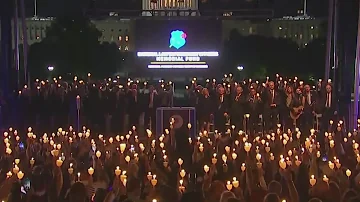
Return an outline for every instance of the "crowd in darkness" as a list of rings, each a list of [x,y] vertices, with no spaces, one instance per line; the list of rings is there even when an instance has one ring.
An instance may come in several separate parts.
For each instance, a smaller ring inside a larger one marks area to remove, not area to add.
[[[145,115],[145,125],[149,125],[150,119],[153,120],[152,128],[155,128],[155,111],[157,107],[161,107],[170,106],[172,94],[171,88],[168,84],[162,83],[156,85],[130,80],[122,83],[119,78],[115,79],[107,79],[103,81],[86,81],[74,79],[72,82],[66,82],[59,78],[55,78],[51,81],[46,80],[42,81],[38,79],[30,86],[25,85],[18,93],[17,97],[19,109],[18,112],[22,122],[18,125],[23,129],[32,126],[39,129],[43,132],[58,126],[64,127],[70,125],[77,126],[78,109],[80,113],[81,124],[89,126],[95,131],[118,133],[122,133],[131,126],[139,124],[139,117],[143,112]],[[126,128],[124,122],[126,114],[128,117],[128,122]]]
[[[2,133],[0,148],[0,200],[11,202],[153,202],[286,202],[360,202],[360,159],[359,142],[360,122],[355,130],[347,131],[343,120],[338,117],[338,103],[330,81],[321,80],[311,84],[296,78],[286,78],[279,75],[261,80],[236,81],[230,73],[219,81],[207,79],[200,86],[198,79],[193,78],[185,88],[187,104],[196,108],[198,123],[194,126],[175,128],[176,120],[165,123],[163,134],[157,134],[154,129],[155,109],[172,105],[172,82],[149,83],[128,79],[124,82],[119,78],[96,81],[75,79],[70,83],[58,78],[48,81],[37,80],[30,86],[25,86],[16,95],[20,124],[14,124]],[[79,129],[74,126],[77,108],[83,120]],[[139,121],[140,114],[144,114],[144,122],[151,129],[141,129]],[[190,137],[190,129],[197,126],[197,137]],[[113,122],[110,127],[106,126],[107,119]],[[125,116],[129,117],[129,123],[125,124]]]
[[[173,91],[171,82],[160,82],[152,83],[128,79],[123,81],[119,78],[96,81],[89,79],[85,81],[76,78],[71,82],[66,82],[60,77],[43,81],[36,79],[34,83],[19,90],[16,100],[17,104],[18,128],[23,130],[31,126],[45,132],[55,127],[66,127],[70,125],[76,126],[79,111],[80,125],[87,125],[96,132],[119,133],[126,131],[132,126],[139,126],[139,117],[143,117],[145,128],[156,129],[156,108],[171,106],[173,101]],[[243,81],[237,81],[229,76],[219,81],[207,79],[202,87],[195,78],[186,87],[186,100],[183,105],[192,106],[196,108],[199,127],[205,130],[210,130],[210,125],[214,125],[220,132],[225,132],[225,127],[228,122],[239,130],[244,130],[246,126],[249,133],[253,133],[273,130],[279,122],[286,128],[299,128],[307,131],[311,128],[329,128],[329,120],[336,117],[338,105],[336,95],[332,91],[332,83],[320,80],[316,83],[308,84],[296,78],[287,79],[277,75],[274,80],[267,79],[262,81],[248,79]]]

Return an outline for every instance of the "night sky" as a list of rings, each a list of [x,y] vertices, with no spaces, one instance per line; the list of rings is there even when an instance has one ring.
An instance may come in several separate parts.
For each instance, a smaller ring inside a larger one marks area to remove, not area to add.
[[[38,16],[52,16],[76,14],[86,10],[116,9],[121,10],[141,10],[141,0],[69,0],[37,0],[38,8]],[[288,15],[295,16],[298,10],[303,8],[303,0],[207,0],[207,3],[200,4],[200,9],[205,10],[212,10],[220,8],[225,9],[229,8],[234,9],[261,8],[274,9],[276,18],[277,17]],[[328,5],[328,0],[308,0],[308,14],[317,17],[324,17],[327,15]],[[30,17],[34,15],[34,0],[26,0],[26,14]]]

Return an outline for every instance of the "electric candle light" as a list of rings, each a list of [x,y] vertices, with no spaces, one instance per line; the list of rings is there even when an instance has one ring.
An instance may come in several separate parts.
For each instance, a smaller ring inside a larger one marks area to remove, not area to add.
[[[282,157],[279,161],[279,164],[280,168],[285,169],[286,167],[286,163],[284,159]]]
[[[179,182],[179,190],[182,194],[185,190],[185,186],[183,184],[183,179],[180,179]]]
[[[212,161],[211,159],[212,163],[212,164],[216,164],[217,162],[217,157],[216,159],[217,155],[215,152],[213,155]]]
[[[74,170],[73,171],[72,165],[73,167],[73,163],[70,163],[68,170],[68,172],[71,176],[72,175]]]
[[[17,178],[20,180],[24,177],[24,173],[21,171],[20,170],[17,174]]]
[[[250,150],[252,145],[251,143],[245,142],[244,149],[248,154]]]
[[[208,173],[210,169],[208,165],[204,165],[204,168],[203,168],[206,174]]]
[[[183,179],[185,177],[186,173],[186,172],[183,168],[180,172],[180,175]]]
[[[231,191],[233,186],[231,182],[229,181],[227,181],[226,186],[226,188],[229,190],[227,191]]]
[[[155,187],[157,183],[156,175],[153,175],[151,181],[152,186]]]
[[[152,173],[150,172],[148,172],[147,177],[148,180],[150,181],[152,178]]]
[[[346,172],[345,172],[347,177],[349,178],[350,177],[352,173],[351,170],[347,169]]]
[[[8,178],[12,177],[12,172],[10,170],[9,173],[8,171],[6,175],[7,177]]]
[[[295,159],[295,164],[296,166],[300,166],[301,162],[299,159],[299,158],[296,154]]]
[[[101,157],[101,153],[98,149],[98,152],[97,150],[95,154],[98,159]]]
[[[127,155],[125,158],[125,160],[128,164],[129,163],[131,159],[130,160],[130,156]]]
[[[246,169],[246,167],[245,163],[242,163],[241,167],[241,171],[244,172]]]
[[[323,175],[323,181],[327,183],[329,182],[329,180],[327,176],[325,175]]]
[[[314,175],[311,175],[310,180],[309,181],[311,186],[314,186],[316,184],[316,180]]]
[[[115,170],[115,175],[118,176],[121,174],[121,171],[119,166],[117,166]]]
[[[227,156],[224,154],[222,155],[222,159],[224,163],[225,165],[227,161]]]
[[[126,172],[127,171],[123,171],[121,175],[120,176],[120,180],[123,182],[126,178],[127,180]]]
[[[35,162],[34,158],[32,157],[30,160],[30,165],[33,166]]]
[[[238,155],[234,152],[233,151],[232,155],[231,155],[233,160],[236,160],[237,156]]]
[[[180,157],[178,160],[179,161],[177,161],[179,166],[181,167],[183,163],[183,161]]]
[[[56,165],[59,167],[61,167],[63,163],[63,160],[61,158],[60,156],[58,160],[56,160]]]
[[[16,174],[19,172],[19,168],[16,164],[13,169],[13,173]]]
[[[91,177],[94,173],[94,170],[91,166],[88,170],[88,173]]]
[[[233,177],[233,179],[232,183],[233,187],[238,188],[239,186],[239,182],[236,177]]]

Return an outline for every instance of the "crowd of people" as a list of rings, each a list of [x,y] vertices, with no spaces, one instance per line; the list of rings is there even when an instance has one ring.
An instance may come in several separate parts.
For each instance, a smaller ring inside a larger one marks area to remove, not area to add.
[[[337,117],[337,100],[330,81],[319,80],[315,85],[306,84],[297,78],[285,79],[278,75],[273,79],[267,78],[262,81],[235,81],[231,75],[226,75],[219,83],[215,80],[206,80],[204,86],[198,85],[198,81],[195,77],[186,88],[188,105],[196,107],[198,124],[180,128],[174,128],[176,120],[171,118],[162,134],[156,134],[154,128],[155,115],[149,115],[160,106],[170,106],[172,93],[171,82],[161,82],[157,85],[129,80],[121,85],[119,79],[98,82],[75,80],[71,85],[56,78],[51,82],[36,80],[34,86],[25,86],[18,94],[24,121],[18,127],[26,126],[26,130],[11,128],[6,129],[2,136],[0,170],[0,199],[11,202],[34,201],[55,202],[59,201],[80,202],[146,201],[159,202],[185,201],[208,202],[351,202],[360,201],[360,175],[359,128],[352,131],[346,131],[345,121]],[[100,121],[106,114],[116,116],[120,107],[123,115],[128,114],[130,123],[108,132],[93,129],[95,120]],[[81,126],[78,130],[67,117],[76,116],[76,111],[86,107],[86,120],[92,127]],[[139,115],[145,113],[144,123],[148,126],[145,133],[139,129]],[[198,137],[190,137],[191,127],[198,127]],[[60,125],[60,128],[53,130],[54,125]]]

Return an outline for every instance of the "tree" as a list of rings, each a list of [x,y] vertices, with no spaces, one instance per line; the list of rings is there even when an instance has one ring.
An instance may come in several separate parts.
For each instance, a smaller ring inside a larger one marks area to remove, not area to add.
[[[82,16],[76,16],[74,17],[58,17],[46,31],[46,37],[41,42],[33,44],[30,48],[29,53],[29,68],[33,76],[43,76],[47,75],[47,66],[54,66],[54,74],[60,75],[75,74],[80,76],[91,72],[96,76],[98,72],[102,75],[108,75],[114,72],[120,65],[119,61],[122,55],[115,44],[105,43],[101,44],[98,39],[101,37],[101,33],[90,20]]]

